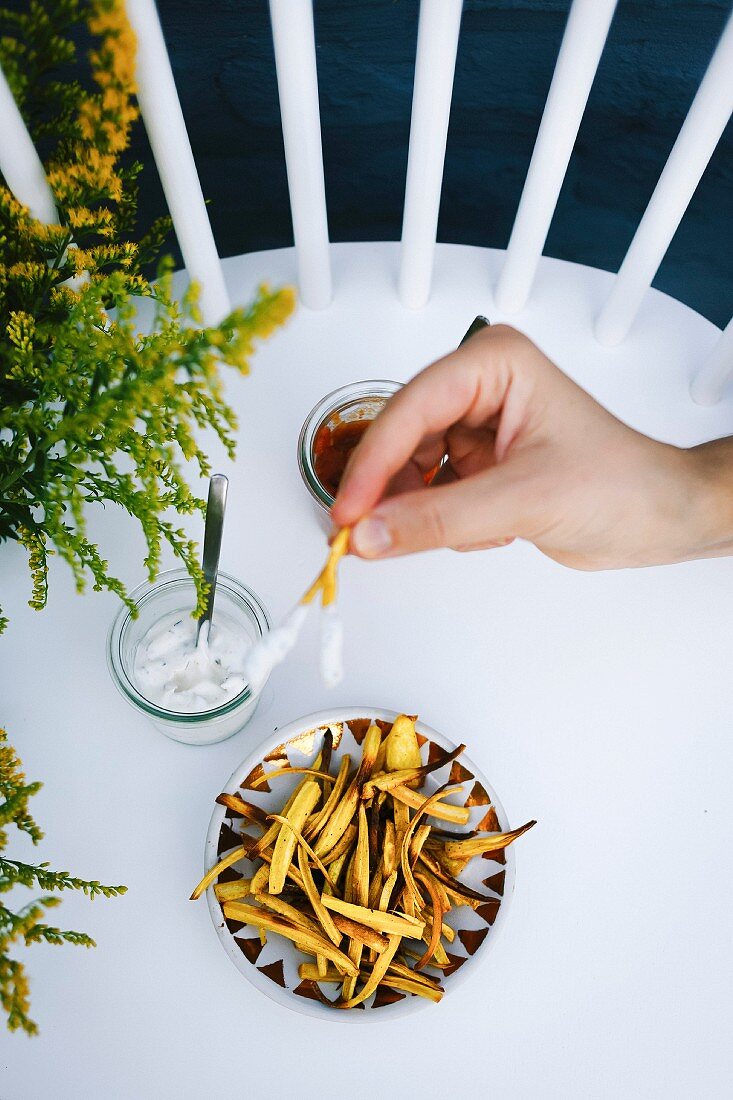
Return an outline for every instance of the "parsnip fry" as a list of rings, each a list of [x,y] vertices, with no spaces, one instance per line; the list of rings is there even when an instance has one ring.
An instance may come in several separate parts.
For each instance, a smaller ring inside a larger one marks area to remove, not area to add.
[[[357,941],[375,952],[382,952],[388,945],[388,937],[363,924],[338,914],[334,913],[333,920],[338,930],[353,940]]]
[[[245,857],[244,847],[236,848],[221,860],[207,872],[194,889],[190,896],[190,900],[195,900],[199,898],[208,887],[219,875],[222,871],[236,863]]]
[[[252,782],[251,787],[254,789],[265,784],[274,779],[287,775],[305,774],[317,778],[322,781],[329,783],[335,783],[335,777],[326,772],[318,769],[306,767],[292,767],[288,766],[279,768],[264,774]]]
[[[447,841],[444,846],[445,854],[449,859],[471,857],[489,852],[503,849],[535,825],[536,821],[532,820],[520,828],[504,833],[495,833],[459,841]]]
[[[414,938],[420,938],[424,929],[424,922],[415,918],[410,918],[396,914],[376,911],[324,894],[321,899],[323,903],[327,908],[383,933],[407,936]]]
[[[430,897],[432,904],[431,932],[426,950],[416,964],[415,969],[419,970],[429,963],[435,954],[440,941],[443,912],[441,899],[433,884],[427,876],[418,872],[415,877],[424,886]]]
[[[305,892],[318,921],[322,927],[323,931],[334,944],[339,947],[342,937],[330,914],[323,904],[315,884],[308,861],[307,854],[303,846],[299,846],[297,856],[298,864],[305,888]]]
[[[214,889],[215,895],[219,901],[240,899],[247,896],[250,892],[251,879],[243,878],[239,879],[215,884]]]
[[[337,1003],[336,1007],[343,1009],[350,1009],[367,1000],[376,990],[379,984],[386,974],[389,965],[401,942],[401,936],[394,935],[389,938],[389,945],[378,958],[369,977],[360,992],[341,1003]]]
[[[291,863],[298,837],[294,831],[281,828],[275,843],[269,877],[269,894],[279,894],[283,888],[288,869]],[[315,806],[320,796],[320,789],[317,783],[311,780],[305,783],[301,791],[288,812],[287,819],[299,833],[304,823]]]
[[[336,964],[343,972],[352,974],[356,971],[353,963],[325,937],[307,932],[293,925],[283,918],[260,909],[246,903],[234,902],[226,902],[223,907],[224,917],[280,934],[304,946],[307,951],[314,955],[321,954]]]
[[[436,805],[430,812],[431,817],[441,820],[449,821],[456,824],[465,825],[469,819],[470,811],[465,807],[452,804]],[[400,785],[387,792],[392,798],[401,802],[412,809],[419,809],[425,798],[419,793]]]
[[[330,886],[336,888],[330,877],[329,873],[324,865],[304,838],[302,832],[286,817],[275,814],[271,817],[294,834],[298,844],[300,844],[319,869]]]
[[[246,801],[236,794],[221,793],[216,799],[216,803],[222,805],[236,813],[253,822],[264,826],[266,822],[266,812],[260,807]]]
[[[253,893],[254,900],[288,920],[295,926],[316,934],[320,935],[321,929],[318,923],[290,904],[283,901],[280,897],[261,892]]]
[[[328,854],[323,856],[322,859],[325,866],[329,866],[343,855],[350,856],[357,833],[357,826],[350,824],[339,841]],[[313,851],[317,851],[317,847]]]
[[[386,769],[391,772],[419,768],[422,762],[415,729],[416,716],[410,716],[402,714],[396,718],[386,739]],[[417,781],[413,778],[407,781],[413,784]]]

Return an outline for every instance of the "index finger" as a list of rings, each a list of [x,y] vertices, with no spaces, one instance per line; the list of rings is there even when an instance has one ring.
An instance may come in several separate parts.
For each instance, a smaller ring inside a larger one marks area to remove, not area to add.
[[[493,370],[486,371],[486,355],[497,349],[502,336],[500,329],[489,329],[474,337],[464,346],[426,368],[393,397],[364,434],[344,475],[332,512],[336,525],[352,524],[373,508],[381,499],[390,481],[410,460],[428,436],[438,437],[461,419],[472,425],[479,425],[500,409],[509,383],[509,373],[503,355],[497,355]]]

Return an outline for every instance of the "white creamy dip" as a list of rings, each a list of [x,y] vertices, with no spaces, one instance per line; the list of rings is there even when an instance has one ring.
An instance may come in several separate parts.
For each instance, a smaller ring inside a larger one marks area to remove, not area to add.
[[[206,625],[202,628],[197,646],[196,641],[197,622],[186,612],[172,613],[162,618],[150,628],[138,645],[133,662],[133,677],[136,687],[145,698],[158,706],[174,712],[198,713],[221,706],[240,694],[248,682],[244,672],[246,656],[252,647],[252,641],[232,619],[217,611],[209,633]]]

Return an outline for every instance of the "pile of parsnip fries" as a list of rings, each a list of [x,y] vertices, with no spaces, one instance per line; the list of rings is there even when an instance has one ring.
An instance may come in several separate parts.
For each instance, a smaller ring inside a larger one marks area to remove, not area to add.
[[[312,959],[300,964],[301,992],[339,1010],[363,1005],[374,993],[414,994],[436,1002],[443,998],[442,976],[456,967],[447,950],[457,934],[444,917],[459,905],[477,909],[496,898],[470,888],[457,877],[473,857],[502,850],[535,823],[508,832],[458,833],[444,828],[468,825],[470,808],[448,800],[462,787],[443,785],[428,796],[421,791],[427,776],[449,765],[457,777],[463,771],[457,761],[465,745],[450,752],[439,750],[423,765],[413,716],[401,715],[385,731],[376,722],[367,727],[358,764],[344,753],[337,770],[331,771],[332,737],[327,731],[320,752],[310,768],[281,767],[261,774],[249,787],[265,786],[284,776],[303,776],[279,812],[270,814],[237,794],[221,794],[217,800],[257,833],[242,832],[242,842],[206,874],[191,895],[195,900],[212,884],[226,919],[257,928],[263,944],[269,932],[285,937]],[[255,867],[252,877],[216,882],[223,871],[245,858]],[[320,984],[339,987],[335,1000],[325,994]]]

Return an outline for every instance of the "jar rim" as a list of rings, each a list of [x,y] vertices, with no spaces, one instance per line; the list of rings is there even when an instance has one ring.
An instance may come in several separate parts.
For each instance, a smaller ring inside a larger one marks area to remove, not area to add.
[[[128,673],[125,660],[122,655],[122,645],[126,630],[134,620],[130,607],[123,603],[112,621],[107,639],[107,663],[113,682],[124,697],[134,706],[156,720],[184,725],[198,725],[228,715],[245,703],[256,699],[265,685],[254,695],[248,683],[234,698],[216,707],[200,711],[173,711],[155,704],[141,693]],[[272,628],[268,612],[254,591],[230,574],[219,570],[217,577],[217,591],[220,587],[238,601],[260,638]],[[144,580],[129,593],[129,598],[138,608],[169,586],[193,587],[193,580],[185,568],[160,571],[154,581]]]
[[[322,397],[306,416],[299,434],[297,452],[298,464],[304,484],[315,501],[319,506],[329,511],[335,499],[325,488],[316,474],[313,459],[313,441],[319,429],[325,421],[340,409],[361,399],[380,398],[387,400],[403,387],[403,383],[387,379],[367,379],[350,383],[333,390]]]

